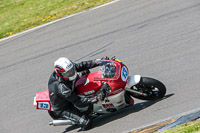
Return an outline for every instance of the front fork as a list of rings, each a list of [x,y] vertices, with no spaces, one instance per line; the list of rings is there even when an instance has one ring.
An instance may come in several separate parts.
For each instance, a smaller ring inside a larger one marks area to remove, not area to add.
[[[140,76],[142,75],[132,75],[128,77],[127,83],[125,87],[125,90],[133,93],[138,95],[145,96],[149,96],[147,94],[133,89],[130,89],[135,85],[136,85],[141,82],[142,77]]]

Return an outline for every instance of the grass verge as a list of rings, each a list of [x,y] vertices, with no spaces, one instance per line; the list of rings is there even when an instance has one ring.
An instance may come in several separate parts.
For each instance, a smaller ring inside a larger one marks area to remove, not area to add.
[[[161,132],[162,133],[200,133],[200,121],[194,121],[190,122],[177,126],[174,128]],[[157,131],[156,133],[158,133]]]
[[[0,0],[0,38],[2,38],[13,35],[14,34],[34,27],[54,20],[62,17],[82,11],[89,8],[94,7],[111,1],[113,0]]]

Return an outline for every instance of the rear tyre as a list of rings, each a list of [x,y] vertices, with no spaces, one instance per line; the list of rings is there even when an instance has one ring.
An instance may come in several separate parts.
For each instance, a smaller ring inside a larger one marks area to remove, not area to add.
[[[51,118],[55,120],[61,118],[53,111],[48,110],[48,112]]]
[[[134,89],[142,93],[143,93],[147,94],[147,96],[143,96],[135,94],[132,93],[132,96],[139,99],[144,100],[154,100],[159,99],[164,97],[166,93],[166,89],[165,85],[161,82],[155,79],[146,77],[142,77],[140,82],[136,85],[130,88],[133,89]]]

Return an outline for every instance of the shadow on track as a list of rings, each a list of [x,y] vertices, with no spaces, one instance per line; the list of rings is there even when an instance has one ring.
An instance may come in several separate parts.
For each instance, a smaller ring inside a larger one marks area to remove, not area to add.
[[[150,101],[146,101],[139,103],[138,103],[133,106],[127,107],[116,112],[103,115],[98,117],[94,119],[93,120],[92,128],[99,127],[105,124],[121,118],[126,116],[132,113],[134,113],[142,110],[149,107],[158,102],[168,98],[174,95],[175,94],[169,94],[165,96],[161,99]],[[66,129],[63,133],[66,133],[75,129],[80,128],[80,127],[76,125],[72,125],[74,126],[71,126],[67,128]],[[79,129],[78,133],[80,131]]]

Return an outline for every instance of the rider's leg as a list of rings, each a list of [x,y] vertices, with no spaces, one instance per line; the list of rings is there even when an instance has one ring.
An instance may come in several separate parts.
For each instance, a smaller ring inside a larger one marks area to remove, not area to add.
[[[61,117],[71,120],[73,124],[77,124],[80,125],[83,130],[86,130],[90,128],[91,124],[91,119],[86,115],[80,112],[77,108],[72,105],[69,106],[63,109],[62,113],[60,115]]]

